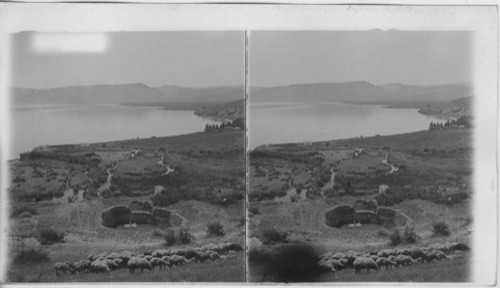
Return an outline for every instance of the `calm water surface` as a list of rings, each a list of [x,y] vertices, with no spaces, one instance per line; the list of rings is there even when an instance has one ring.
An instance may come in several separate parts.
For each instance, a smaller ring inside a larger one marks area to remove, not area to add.
[[[156,107],[146,107],[111,105],[87,105],[83,106],[52,105],[48,106],[17,106],[11,108],[11,147],[9,155],[11,159],[19,157],[19,153],[29,151],[37,146],[46,145],[88,143],[127,139],[139,137],[143,138],[155,136],[168,136],[192,133],[203,131],[206,123],[216,123],[215,121],[199,117],[193,114],[193,111],[183,111],[161,110]]]
[[[300,142],[308,142],[350,138],[364,136],[387,135],[411,132],[428,129],[430,122],[443,122],[445,121],[419,114],[416,109],[393,109],[378,105],[357,105],[334,102],[326,103],[294,103],[290,104],[268,103],[262,104],[250,103],[249,110],[249,133],[248,138],[250,149],[265,144],[270,144]]]

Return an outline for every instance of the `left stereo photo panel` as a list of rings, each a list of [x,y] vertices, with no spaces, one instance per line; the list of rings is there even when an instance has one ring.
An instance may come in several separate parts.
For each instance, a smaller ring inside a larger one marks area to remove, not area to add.
[[[10,105],[8,212],[9,235],[6,282],[241,282],[245,281],[245,59],[245,31],[169,32],[55,33],[24,32],[11,34]]]

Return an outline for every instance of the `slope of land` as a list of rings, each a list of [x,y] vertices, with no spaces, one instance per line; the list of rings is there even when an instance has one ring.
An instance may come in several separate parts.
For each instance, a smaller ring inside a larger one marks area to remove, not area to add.
[[[261,146],[250,152],[249,188],[250,212],[249,234],[265,241],[265,231],[275,230],[284,232],[288,242],[306,243],[319,251],[366,251],[370,249],[381,249],[390,247],[389,234],[395,229],[402,231],[407,227],[413,228],[417,236],[416,244],[403,242],[394,248],[399,248],[455,241],[471,243],[472,218],[469,203],[474,198],[471,184],[472,172],[471,130],[464,128],[447,128],[442,130],[417,132],[397,135],[356,138],[331,141]],[[353,271],[332,274],[321,281],[355,281],[360,278],[366,281],[427,281],[449,281],[467,267],[458,261],[442,275],[417,275],[420,268],[408,271],[407,280],[397,277],[398,272],[362,277],[353,276]],[[451,234],[445,237],[435,236],[432,231],[436,222],[446,222]],[[360,214],[357,218],[348,212],[328,213],[338,207],[350,207]],[[339,227],[329,225],[344,218],[350,221]],[[354,226],[352,219],[357,219],[359,226]],[[426,271],[430,266],[421,266]],[[263,245],[272,249],[273,245]]]
[[[80,145],[44,146],[22,155],[20,160],[10,162],[11,184],[9,188],[10,204],[10,261],[23,248],[16,243],[32,237],[40,240],[42,230],[51,230],[65,233],[64,242],[41,246],[43,250],[49,251],[50,264],[33,264],[13,265],[9,271],[12,281],[76,281],[131,281],[130,274],[114,272],[110,276],[104,277],[92,274],[81,275],[75,278],[54,278],[54,262],[85,259],[89,253],[124,250],[139,251],[161,248],[164,244],[164,236],[167,230],[178,232],[181,227],[186,227],[193,238],[191,245],[198,246],[208,243],[233,242],[244,245],[245,152],[243,131],[221,130],[215,132],[190,134],[170,137],[138,139]],[[171,273],[153,274],[136,281],[243,281],[244,262],[241,255],[217,268],[210,266],[208,274],[196,263]],[[137,222],[138,228],[127,228],[120,224],[114,228],[106,225],[106,220],[120,221],[121,216],[112,214],[105,220],[104,212],[114,208],[131,210]],[[210,236],[206,230],[210,223],[220,223],[225,231],[223,236]],[[220,273],[225,276],[220,279],[211,275]],[[18,215],[14,211],[26,211]],[[234,274],[222,271],[228,269]]]

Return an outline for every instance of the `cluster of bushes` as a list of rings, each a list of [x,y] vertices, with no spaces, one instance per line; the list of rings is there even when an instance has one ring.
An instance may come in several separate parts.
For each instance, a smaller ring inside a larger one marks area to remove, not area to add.
[[[463,126],[467,128],[471,128],[472,126],[472,120],[471,116],[467,116],[465,115],[455,120],[449,120],[444,123],[438,123],[432,122],[430,123],[429,130],[437,130],[455,126]]]
[[[194,239],[194,238],[190,232],[188,227],[182,227],[176,232],[175,230],[171,229],[167,230],[164,237],[165,242],[164,245],[168,247],[171,246],[175,244],[190,244]]]
[[[257,192],[253,191],[248,195],[249,201],[255,202],[275,199],[277,197],[284,197],[286,194],[287,187],[282,187],[281,189],[271,190],[260,190]]]
[[[225,234],[222,223],[216,222],[214,223],[210,223],[207,228],[208,228],[207,231],[208,236],[215,237],[221,237],[225,235]]]
[[[26,206],[22,206],[20,207],[14,208],[11,213],[11,217],[16,218],[14,217],[18,217],[25,218],[22,216],[27,215],[28,212],[31,215],[35,215],[37,214],[37,210],[35,208]]]
[[[219,125],[217,124],[206,124],[205,127],[204,132],[210,132],[220,130],[228,127],[235,128],[245,129],[245,118],[241,117],[240,117],[228,122],[224,122]]]
[[[398,245],[402,243],[412,244],[417,242],[419,238],[419,237],[414,228],[414,227],[410,226],[406,226],[403,232],[396,228],[392,230],[389,234],[389,239],[392,245],[394,246]]]
[[[448,224],[444,222],[438,222],[433,224],[433,228],[432,232],[434,236],[449,236],[450,234],[450,232]]]
[[[51,228],[45,228],[41,230],[40,231],[40,243],[44,245],[48,245],[59,242],[63,242],[65,234],[64,232],[55,230]]]

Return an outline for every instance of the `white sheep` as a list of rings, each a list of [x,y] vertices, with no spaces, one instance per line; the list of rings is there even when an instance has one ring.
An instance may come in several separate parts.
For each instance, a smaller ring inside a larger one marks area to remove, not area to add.
[[[91,267],[91,261],[89,260],[81,260],[76,262],[75,261],[74,265],[76,269],[76,272],[84,273],[85,272],[89,272]]]
[[[62,262],[57,262],[54,267],[55,268],[55,272],[58,277],[59,275],[59,271],[62,271],[63,274],[68,274],[66,273],[73,274],[76,272],[66,263]]]
[[[110,272],[110,269],[106,263],[102,261],[97,261],[97,260],[91,263],[91,271],[95,273],[99,273]]]
[[[366,269],[368,274],[370,269],[375,269],[373,270],[379,271],[379,268],[376,262],[369,258],[357,257],[353,263],[353,266],[355,270],[355,273],[359,273],[362,269]]]
[[[149,271],[153,272],[153,268],[149,261],[143,258],[137,257],[133,257],[128,261],[127,266],[129,270],[130,273],[135,273],[133,272],[137,269],[140,269],[142,274],[144,269],[151,270]]]

